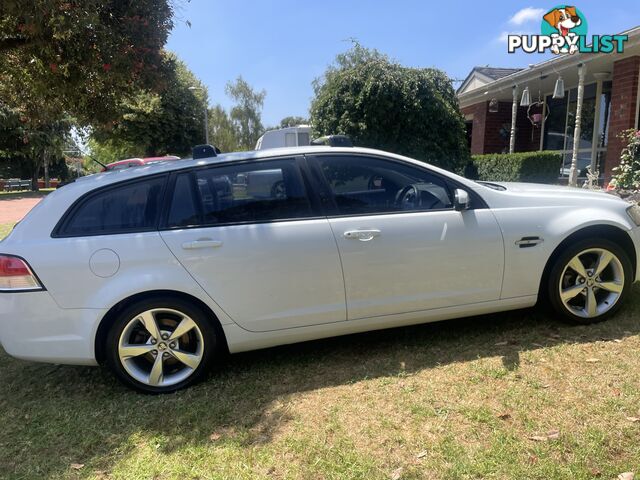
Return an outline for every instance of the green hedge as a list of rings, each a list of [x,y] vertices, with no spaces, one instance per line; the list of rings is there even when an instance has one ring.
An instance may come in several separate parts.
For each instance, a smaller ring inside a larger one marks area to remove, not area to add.
[[[502,181],[548,183],[557,183],[562,162],[562,153],[550,151],[536,151],[508,154],[496,154],[472,155],[472,162],[477,170],[478,179],[486,181]]]

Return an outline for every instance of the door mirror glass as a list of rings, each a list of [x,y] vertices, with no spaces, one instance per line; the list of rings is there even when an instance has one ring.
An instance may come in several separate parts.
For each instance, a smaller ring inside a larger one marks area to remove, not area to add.
[[[468,192],[462,189],[456,189],[454,192],[454,206],[457,211],[462,211],[468,209],[470,205],[470,200]]]

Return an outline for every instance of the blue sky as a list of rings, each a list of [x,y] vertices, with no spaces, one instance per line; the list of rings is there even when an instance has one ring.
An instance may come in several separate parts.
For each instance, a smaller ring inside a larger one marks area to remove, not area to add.
[[[543,60],[539,55],[507,54],[505,37],[507,33],[540,33],[541,14],[558,4],[511,1],[461,1],[435,2],[408,0],[351,0],[315,2],[304,2],[289,0],[255,1],[229,0],[191,0],[182,2],[167,48],[177,53],[208,88],[211,103],[220,103],[226,107],[231,103],[224,93],[225,84],[241,74],[254,88],[267,90],[263,114],[264,125],[274,125],[287,115],[306,116],[313,93],[311,83],[333,60],[336,54],[349,48],[349,38],[356,38],[363,46],[376,48],[408,66],[440,68],[453,78],[463,79],[474,65],[486,65],[508,67],[523,67]],[[640,0],[595,1],[591,0],[573,4],[587,17],[589,34],[614,34],[640,24]]]

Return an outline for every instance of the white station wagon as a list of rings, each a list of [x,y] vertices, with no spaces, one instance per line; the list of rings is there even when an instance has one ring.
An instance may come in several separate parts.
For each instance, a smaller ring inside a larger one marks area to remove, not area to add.
[[[0,342],[9,355],[27,360],[84,365],[107,364],[125,384],[146,392],[170,392],[200,380],[219,352],[238,352],[325,337],[528,307],[544,297],[560,316],[575,323],[599,322],[616,311],[638,275],[640,209],[611,195],[570,188],[529,184],[477,183],[411,159],[376,150],[314,146],[217,155],[211,150],[207,158],[157,164],[85,177],[50,194],[0,243]]]

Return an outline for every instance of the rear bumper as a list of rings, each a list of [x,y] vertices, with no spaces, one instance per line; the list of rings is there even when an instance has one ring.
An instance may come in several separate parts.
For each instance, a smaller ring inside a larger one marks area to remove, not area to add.
[[[0,344],[9,355],[21,359],[53,363],[85,365],[96,365],[94,346],[95,333],[100,320],[107,311],[100,309],[61,309],[46,290],[36,292],[0,293]]]

